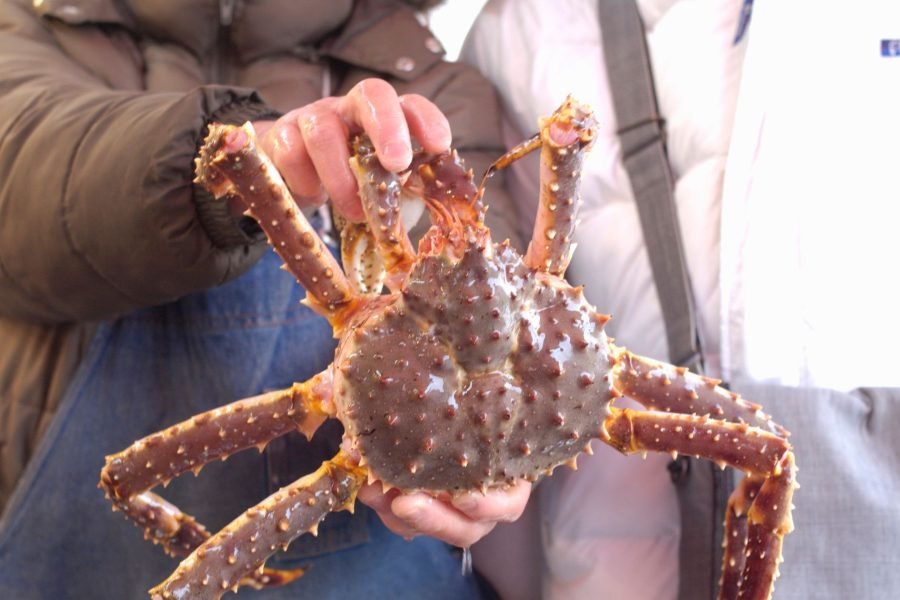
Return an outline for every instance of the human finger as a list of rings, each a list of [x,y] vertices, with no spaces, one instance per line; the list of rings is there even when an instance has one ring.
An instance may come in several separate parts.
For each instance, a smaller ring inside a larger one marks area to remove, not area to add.
[[[372,142],[379,160],[383,167],[389,171],[398,172],[407,168],[412,160],[412,148],[409,129],[399,97],[393,87],[383,80],[371,78],[359,82],[343,97],[339,99],[339,112],[345,121],[362,129],[367,133]]]
[[[521,517],[531,493],[531,482],[520,479],[510,486],[488,490],[486,494],[479,492],[465,492],[456,497],[451,501],[454,507],[471,519],[483,521],[514,521]]]
[[[469,547],[490,532],[497,523],[492,521],[474,521],[445,502],[424,493],[415,493],[398,496],[391,502],[391,511],[407,526],[418,532],[460,547]]]
[[[361,221],[364,217],[358,194],[357,182],[354,175],[348,166],[350,155],[348,144],[349,133],[348,126],[335,110],[333,100],[317,102],[300,112],[297,122],[304,146],[321,184],[340,213],[353,221]]]
[[[264,130],[259,138],[261,148],[274,164],[300,207],[321,204],[324,199],[324,191],[313,163],[307,151],[296,121],[296,114],[288,114]]]
[[[356,497],[366,505],[373,509],[388,529],[394,533],[409,540],[421,534],[394,514],[391,509],[391,503],[400,494],[399,490],[392,490],[385,494],[380,483],[362,485]]]
[[[422,146],[426,152],[436,154],[449,150],[452,138],[449,122],[446,117],[435,104],[423,96],[416,94],[405,94],[400,97],[400,102],[410,133]]]

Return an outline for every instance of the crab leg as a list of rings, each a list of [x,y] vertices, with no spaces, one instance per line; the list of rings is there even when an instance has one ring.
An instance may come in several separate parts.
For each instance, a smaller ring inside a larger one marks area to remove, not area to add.
[[[403,213],[414,214],[424,202],[437,229],[433,228],[420,242],[420,251],[433,252],[447,241],[454,245],[465,245],[467,228],[472,225],[486,240],[490,234],[483,224],[484,210],[479,189],[475,186],[471,169],[466,170],[456,150],[434,155],[417,151],[407,173],[396,174],[386,171],[379,163],[369,138],[359,135],[353,142],[354,154],[350,164],[356,175],[368,226],[352,225],[342,230],[342,251],[347,272],[358,289],[370,291],[379,287],[380,275],[386,271],[388,288],[399,291],[416,257],[403,225]],[[376,248],[380,264],[372,263],[372,247]]]
[[[412,161],[410,182],[406,185],[414,193],[424,198],[432,213],[436,210],[444,214],[449,218],[470,224],[479,224],[483,222],[484,214],[484,207],[481,201],[482,191],[474,184],[474,175],[472,169],[466,169],[456,150],[436,155],[417,154]]]
[[[483,176],[480,188],[484,188],[488,179],[495,173],[510,166],[516,161],[524,157],[542,146],[542,142],[541,133],[537,133],[530,138],[518,144],[492,163]]]
[[[143,492],[123,502],[114,504],[113,511],[121,509],[133,521],[145,527],[145,539],[162,544],[167,554],[174,557],[186,557],[209,539],[210,535],[203,525],[199,523],[190,516],[183,513],[176,507],[152,492]],[[303,569],[287,570],[265,569],[253,572],[240,581],[240,585],[246,585],[259,589],[287,584],[303,575]]]
[[[191,517],[149,490],[159,484],[167,484],[171,479],[189,471],[199,472],[203,465],[253,446],[261,448],[274,438],[294,430],[311,436],[322,422],[334,412],[331,403],[331,368],[302,384],[296,384],[292,388],[246,399],[206,412],[138,441],[122,452],[107,457],[99,484],[113,503],[113,509],[122,511],[131,520],[144,528],[145,537],[161,544],[166,552],[174,556],[185,556],[210,536],[205,528]]]
[[[356,294],[334,258],[295,203],[291,194],[274,165],[257,147],[255,133],[251,124],[247,123],[240,127],[216,124],[210,125],[209,134],[196,161],[197,182],[203,185],[216,197],[233,197],[238,199],[266,233],[273,248],[285,262],[285,268],[291,272],[309,293],[305,302],[335,323],[345,322],[345,312],[355,306]]]
[[[719,387],[720,381],[692,373],[686,369],[639,356],[622,350],[612,374],[614,387],[617,391],[637,401],[650,410],[693,415],[706,415],[719,420],[747,424],[784,437],[788,435],[787,431],[762,412],[761,406],[747,401],[738,394]]]
[[[580,194],[581,171],[585,152],[593,142],[596,124],[591,110],[569,97],[559,109],[541,122],[540,135],[542,139],[539,207],[530,244],[525,258],[526,264],[533,268],[561,276],[565,273],[574,251],[571,239],[577,223],[577,214],[581,203]]]
[[[565,273],[574,250],[571,238],[577,223],[577,214],[581,203],[579,191],[583,158],[593,142],[596,124],[592,111],[588,106],[577,102],[571,96],[548,118],[540,119],[540,133],[514,147],[492,164],[482,179],[481,190],[492,174],[507,167],[536,149],[541,148],[540,199],[531,242],[525,257],[526,264],[531,268],[560,276]]]
[[[357,136],[353,141],[353,155],[350,161],[351,167],[357,178],[360,197],[370,231],[387,275],[386,280],[389,289],[396,291],[405,279],[415,259],[415,254],[401,218],[401,206],[402,184],[400,175],[385,170],[378,160],[372,143],[367,136]]]
[[[365,223],[354,223],[346,222],[341,229],[341,244],[342,262],[347,276],[356,291],[361,294],[381,294],[385,277],[385,268],[380,254],[376,249],[377,243],[372,232]]]
[[[155,600],[178,598],[190,598],[194,600],[219,599],[229,588],[235,588],[250,578],[252,573],[263,568],[264,563],[276,550],[287,547],[289,543],[304,533],[316,533],[320,521],[330,513],[339,510],[352,510],[358,490],[366,478],[366,472],[341,450],[334,458],[326,462],[316,471],[283,488],[236,519],[211,538],[182,562],[169,578],[151,590],[151,597]]]
[[[531,268],[560,276],[565,273],[574,251],[572,236],[577,223],[577,214],[581,201],[579,192],[583,159],[594,139],[596,124],[591,109],[569,97],[549,118],[540,121],[539,144],[533,139],[515,148],[495,162],[488,173],[505,167],[537,147],[541,146],[540,200],[532,237],[525,259],[526,264]]]
[[[371,292],[379,287],[381,274],[386,271],[386,283],[391,290],[397,291],[405,280],[416,257],[403,222],[404,209],[422,198],[431,211],[433,221],[445,225],[444,231],[451,231],[454,225],[459,223],[482,224],[484,213],[480,192],[474,183],[472,169],[466,170],[456,151],[431,156],[420,151],[415,154],[408,173],[395,174],[387,171],[380,165],[370,140],[364,136],[359,136],[353,140],[354,155],[351,159],[351,167],[356,175],[363,207],[366,214],[368,226],[350,224],[342,230],[342,250],[345,266],[357,289]],[[371,258],[373,246],[380,260]]]
[[[697,454],[708,457],[721,452],[718,442],[724,437],[726,446],[742,444],[741,438],[771,435],[780,441],[773,447],[783,449],[789,457],[791,477],[796,470],[787,440],[788,432],[762,411],[759,405],[746,401],[737,394],[719,387],[719,381],[691,373],[687,369],[648,359],[623,350],[618,355],[611,377],[614,390],[635,400],[657,414],[671,413],[675,416],[701,420],[705,432],[714,431],[706,424],[727,424],[738,429],[736,436],[721,432],[700,434],[692,424],[693,436],[715,443],[704,453],[683,447],[666,450]],[[726,515],[723,566],[719,598],[768,598],[780,559],[781,537],[790,531],[789,501],[795,487],[792,481],[786,488],[783,476],[779,485],[761,469],[749,469],[724,457],[713,458],[751,471],[730,497]],[[779,532],[775,539],[765,527],[772,524],[767,504],[787,510],[775,529]],[[655,441],[666,432],[666,428],[656,423],[658,434]],[[761,573],[761,579],[748,580],[751,573]],[[775,557],[774,562],[765,559],[767,553]],[[677,425],[678,432],[685,430],[685,425]]]
[[[732,423],[699,416],[621,409],[613,407],[604,424],[608,443],[624,453],[647,451],[691,454],[748,471],[761,485],[747,512],[746,543],[738,548],[746,555],[738,588],[720,589],[719,600],[751,599],[764,600],[770,598],[781,557],[783,537],[793,529],[791,514],[793,492],[796,487],[794,457],[788,442],[780,436],[740,423]],[[726,555],[726,562],[736,559],[734,555]]]
[[[727,534],[724,541],[723,563],[720,581],[720,595],[724,598],[735,598],[740,596],[741,577],[746,561],[746,549],[748,537],[747,518],[748,510],[764,482],[759,476],[749,475],[741,481],[729,499],[725,519],[725,530]]]

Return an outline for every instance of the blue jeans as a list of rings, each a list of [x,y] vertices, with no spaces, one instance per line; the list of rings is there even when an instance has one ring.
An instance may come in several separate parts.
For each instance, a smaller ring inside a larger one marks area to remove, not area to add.
[[[0,521],[0,599],[141,599],[178,564],[142,537],[142,531],[112,511],[96,485],[105,455],[120,451],[137,439],[216,406],[308,378],[326,367],[333,357],[334,342],[329,324],[299,304],[304,292],[288,274],[276,268],[281,264],[270,252],[247,274],[225,286],[160,307],[143,310],[99,328],[61,407]],[[316,538],[305,535],[268,563],[273,567],[309,566],[309,572],[291,586],[260,592],[244,590],[238,596],[272,600],[292,598],[479,598],[474,580],[461,574],[459,553],[436,540],[420,538],[409,543],[390,533],[370,510],[359,504],[355,516],[345,512],[329,515]],[[199,477],[182,476],[160,493],[215,531],[278,488],[307,472],[335,453],[340,437],[340,424],[331,422],[309,443],[297,433],[276,441],[262,454],[252,449],[206,467]]]

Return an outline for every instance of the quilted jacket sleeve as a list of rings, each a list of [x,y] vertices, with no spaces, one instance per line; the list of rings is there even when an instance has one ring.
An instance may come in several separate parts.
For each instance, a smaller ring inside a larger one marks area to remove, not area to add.
[[[206,123],[212,119],[237,122],[272,113],[252,90],[205,85],[189,93],[152,93],[116,90],[67,56],[48,29],[22,3],[0,3],[0,316],[39,322],[60,322],[107,318],[135,308],[155,304],[220,283],[250,266],[260,250],[250,244],[218,248],[199,221],[192,190],[192,160]]]

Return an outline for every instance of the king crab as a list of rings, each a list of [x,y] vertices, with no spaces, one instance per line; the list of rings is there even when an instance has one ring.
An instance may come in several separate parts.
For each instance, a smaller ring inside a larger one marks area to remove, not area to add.
[[[381,481],[386,488],[450,495],[535,479],[591,450],[589,440],[598,439],[625,453],[654,451],[699,456],[748,473],[729,501],[720,599],[770,598],[784,535],[792,530],[791,505],[796,469],[787,434],[755,405],[718,386],[718,382],[615,346],[603,329],[608,319],[562,278],[573,251],[581,162],[594,137],[595,121],[586,107],[569,98],[551,117],[542,120],[540,133],[494,163],[499,169],[531,150],[541,148],[541,199],[532,241],[523,259],[508,243],[494,244],[483,220],[482,194],[455,154],[416,157],[408,173],[385,172],[364,135],[354,139],[352,161],[368,226],[345,227],[343,249],[348,278],[308,223],[267,157],[257,151],[253,127],[212,126],[198,162],[198,178],[215,196],[237,198],[265,230],[274,249],[308,292],[306,303],[329,319],[340,342],[332,365],[308,381],[211,410],[141,440],[107,460],[99,483],[115,506],[172,555],[186,557],[169,578],[150,591],[153,598],[215,598],[243,584],[258,587],[288,583],[303,572],[266,569],[265,559],[303,533],[315,533],[319,522],[332,511],[353,508],[358,489],[367,481]],[[189,516],[149,490],[162,482],[249,447],[263,447],[274,438],[297,429],[310,437],[326,418],[340,419],[346,434],[340,451],[317,470],[276,492],[214,535]],[[404,193],[423,197],[433,224],[414,252],[399,215]],[[613,405],[621,395],[636,400],[648,410],[638,411]]]

